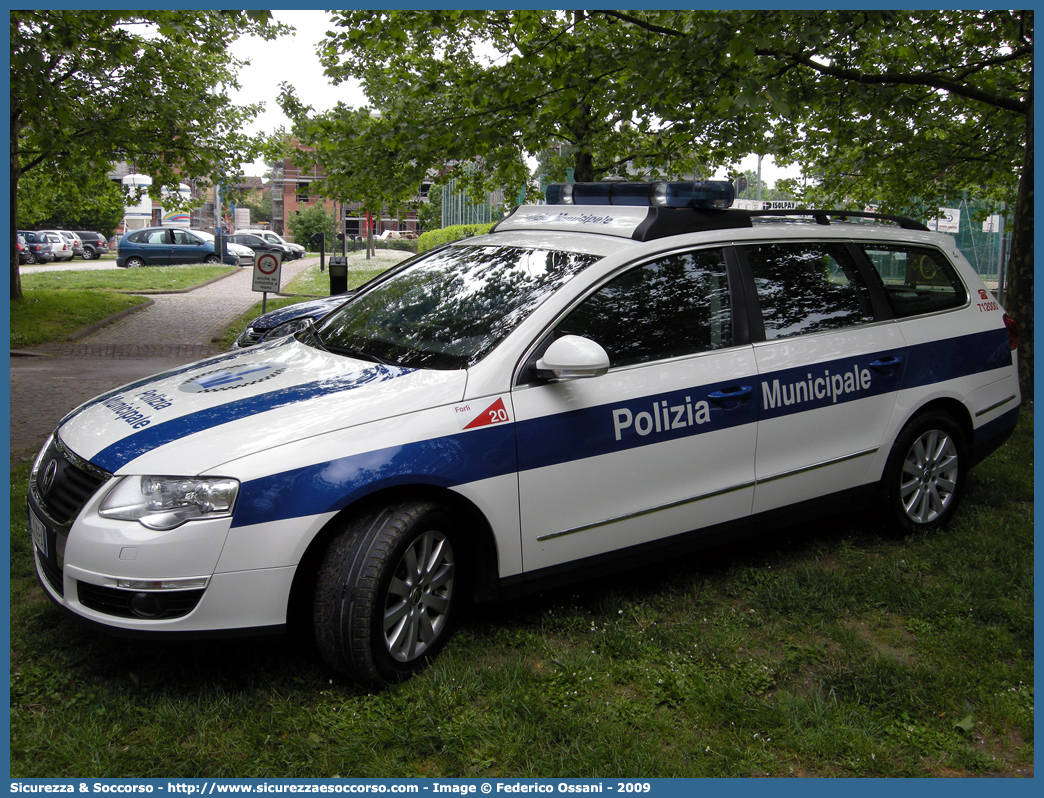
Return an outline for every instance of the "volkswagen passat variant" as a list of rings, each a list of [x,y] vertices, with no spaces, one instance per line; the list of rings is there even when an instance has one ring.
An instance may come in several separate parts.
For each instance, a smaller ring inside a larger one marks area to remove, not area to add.
[[[1020,402],[1015,357],[1018,331],[949,238],[908,219],[829,211],[761,212],[730,209],[729,183],[552,185],[548,205],[522,206],[485,235],[453,243],[405,262],[291,336],[189,365],[109,392],[69,413],[41,451],[32,471],[28,510],[40,583],[54,602],[80,618],[122,634],[203,635],[280,631],[306,607],[320,651],[332,667],[370,685],[398,680],[423,666],[445,642],[455,610],[463,600],[484,600],[661,557],[788,517],[872,505],[901,530],[933,530],[953,517],[971,467],[1005,440],[1015,425]]]

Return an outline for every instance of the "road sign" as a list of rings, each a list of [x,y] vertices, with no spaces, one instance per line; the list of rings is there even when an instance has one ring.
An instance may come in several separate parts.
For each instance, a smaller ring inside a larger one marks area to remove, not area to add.
[[[279,292],[281,277],[281,255],[270,252],[258,253],[255,259],[252,286],[252,290],[256,292]]]

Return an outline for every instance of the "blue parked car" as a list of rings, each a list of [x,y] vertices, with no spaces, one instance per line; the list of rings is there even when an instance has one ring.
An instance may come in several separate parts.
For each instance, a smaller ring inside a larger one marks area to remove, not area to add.
[[[214,242],[206,240],[192,231],[183,228],[151,227],[130,232],[121,239],[118,246],[117,266],[123,268],[135,268],[147,266],[162,266],[197,263],[217,264],[221,262],[215,251]],[[235,266],[239,264],[239,257],[227,252],[223,262]]]

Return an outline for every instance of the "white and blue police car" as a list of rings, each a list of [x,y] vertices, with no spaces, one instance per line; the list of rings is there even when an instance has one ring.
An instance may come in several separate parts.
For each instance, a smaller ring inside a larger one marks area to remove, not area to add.
[[[121,387],[74,410],[62,421],[34,463],[28,507],[39,579],[54,603],[101,627],[124,634],[205,635],[279,631],[305,612],[324,658],[336,669],[370,685],[395,681],[421,668],[445,642],[454,611],[464,600],[486,600],[677,553],[777,521],[870,504],[902,530],[931,530],[952,518],[970,468],[1004,441],[1015,425],[1020,403],[1015,356],[1017,329],[949,238],[908,219],[837,211],[749,211],[732,209],[729,183],[608,183],[551,186],[548,205],[521,206],[486,235],[459,241],[405,262],[296,335],[207,360]]]

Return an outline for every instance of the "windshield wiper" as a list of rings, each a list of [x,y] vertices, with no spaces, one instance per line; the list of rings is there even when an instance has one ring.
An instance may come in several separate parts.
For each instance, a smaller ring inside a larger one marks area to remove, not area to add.
[[[325,349],[332,353],[389,366],[398,366],[400,365],[396,362],[362,350],[357,348],[331,345],[324,345]]]

